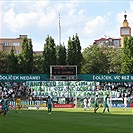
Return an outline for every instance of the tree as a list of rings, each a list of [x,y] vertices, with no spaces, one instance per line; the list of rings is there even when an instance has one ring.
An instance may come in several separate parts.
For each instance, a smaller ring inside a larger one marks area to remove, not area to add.
[[[1,73],[6,74],[7,72],[7,62],[8,64],[7,59],[7,53],[5,53],[1,51],[0,52],[0,73],[3,74]]]
[[[57,63],[57,65],[66,65],[67,64],[66,61],[66,49],[64,45],[58,45],[57,44],[56,49]]]
[[[17,58],[14,54],[14,51],[12,46],[10,50],[10,51],[7,57],[8,62],[7,67],[7,73],[14,74],[14,73],[18,73],[18,63]]]
[[[83,56],[83,63],[81,71],[83,73],[94,74],[107,73],[108,61],[107,57],[105,56],[100,48],[101,47],[95,46],[91,46],[89,47],[84,49],[83,54],[82,52]]]
[[[34,57],[33,60],[33,72],[37,74],[42,74],[43,72],[42,65],[43,67],[43,56],[40,54],[36,54],[32,56]]]
[[[105,47],[101,47],[102,50],[105,56],[107,57],[108,61],[108,65],[107,70],[108,72],[106,73],[120,73],[121,71],[121,62],[122,64],[121,60],[121,56],[122,50],[119,48],[106,47],[105,49]]]
[[[28,52],[29,56],[28,54],[29,59],[28,66],[29,64],[28,71],[29,73],[33,73],[33,48],[31,38],[28,43]]]
[[[80,41],[78,36],[76,33],[76,35],[72,37],[72,40],[69,36],[68,45],[67,61],[68,65],[77,65],[78,67],[78,73],[80,73],[82,64],[82,59],[83,59],[81,51]]]
[[[129,38],[127,37],[124,38],[124,46],[122,50],[122,60],[121,73],[129,74],[133,73],[133,37],[130,36]]]
[[[33,69],[33,51],[32,44],[31,40],[29,40],[26,38],[24,38],[22,42],[22,51],[20,57],[20,61],[21,73],[24,73],[29,74],[27,73],[32,73]]]
[[[50,72],[50,65],[56,65],[57,60],[56,57],[56,51],[55,46],[56,48],[54,40],[51,36],[48,36],[45,41],[47,42],[44,44],[43,59],[44,57],[43,67],[43,71],[45,74],[49,74]]]
[[[74,59],[76,58],[73,57],[74,53],[73,48],[74,50],[73,45],[73,43],[71,39],[71,37],[69,37],[68,43],[67,56],[67,64],[70,65],[74,65],[75,64]]]

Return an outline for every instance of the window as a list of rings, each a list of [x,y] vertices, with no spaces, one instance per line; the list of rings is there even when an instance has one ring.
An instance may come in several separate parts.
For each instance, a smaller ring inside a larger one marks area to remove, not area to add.
[[[120,41],[118,40],[114,40],[114,46],[120,46]]]
[[[15,42],[14,41],[13,46],[20,46],[20,43],[19,42]]]
[[[5,46],[9,46],[10,43],[8,42],[3,42],[4,47]]]
[[[20,53],[19,50],[16,50],[16,54],[19,54]]]

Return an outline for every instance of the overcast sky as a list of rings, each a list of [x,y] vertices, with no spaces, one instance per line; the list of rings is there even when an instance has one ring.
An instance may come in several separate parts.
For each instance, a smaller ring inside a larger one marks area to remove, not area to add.
[[[17,38],[21,35],[28,35],[28,37],[32,39],[33,49],[35,51],[42,51],[44,46],[45,40],[48,35],[52,36],[56,44],[60,43],[59,42],[58,36],[59,16],[60,13],[61,33],[61,41],[67,47],[68,38],[71,37],[77,33],[79,37],[81,44],[82,50],[88,46],[93,44],[94,40],[107,36],[116,38],[120,38],[120,28],[124,19],[125,10],[126,12],[129,25],[132,29],[132,36],[133,34],[133,1],[127,0],[69,0],[30,0],[1,0],[0,3],[0,37],[5,38]]]

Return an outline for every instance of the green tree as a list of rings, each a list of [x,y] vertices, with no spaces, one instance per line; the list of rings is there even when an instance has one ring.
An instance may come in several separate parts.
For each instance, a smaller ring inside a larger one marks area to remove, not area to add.
[[[32,44],[31,40],[28,40],[28,38],[24,38],[22,42],[22,51],[20,57],[20,61],[21,73],[27,73],[25,74],[32,73],[33,69],[33,51]]]
[[[74,59],[70,57],[73,57],[74,53],[73,48],[74,50],[73,45],[73,43],[71,37],[69,37],[68,43],[67,56],[67,64],[70,65],[75,65]]]
[[[120,73],[121,71],[121,65],[122,61],[121,63],[122,50],[119,48],[106,47],[105,49],[105,47],[101,47],[102,50],[106,57],[107,57],[108,61],[108,65],[107,70],[108,68],[107,72],[108,71],[107,73]]]
[[[33,60],[33,72],[37,74],[42,74],[43,72],[42,65],[43,67],[43,58],[42,54],[36,54],[32,56],[34,57]]]
[[[7,62],[8,64],[7,59],[7,53],[5,53],[1,51],[0,52],[0,73],[2,74],[6,74],[7,72]]]
[[[64,45],[58,45],[57,44],[56,49],[57,63],[57,65],[66,65],[67,64],[66,61],[66,49]]]
[[[29,57],[28,55],[29,59],[28,66],[29,64],[28,71],[29,73],[33,73],[33,47],[31,39],[30,39],[28,43],[28,51]]]
[[[67,59],[67,64],[70,65],[77,65],[78,67],[78,73],[80,73],[82,64],[83,56],[82,58],[81,48],[80,41],[78,36],[76,33],[76,35],[72,37],[72,40],[69,36],[68,44],[68,48]]]
[[[8,61],[7,68],[7,73],[14,74],[14,73],[18,73],[18,63],[17,58],[14,54],[14,51],[12,46],[9,53],[8,52],[7,61]]]
[[[46,74],[49,74],[50,72],[50,65],[56,65],[57,60],[56,57],[56,50],[55,46],[56,48],[54,40],[51,36],[48,36],[45,41],[47,42],[44,44],[43,58],[44,58],[43,68],[43,72]]]
[[[133,37],[130,36],[129,38],[127,37],[124,38],[124,46],[122,50],[122,60],[121,73],[129,74],[133,73]]]
[[[83,54],[82,52],[83,56],[83,63],[81,71],[83,73],[94,74],[107,73],[108,61],[107,57],[103,54],[103,51],[99,48],[101,47],[95,46],[91,46],[89,47],[84,49]]]

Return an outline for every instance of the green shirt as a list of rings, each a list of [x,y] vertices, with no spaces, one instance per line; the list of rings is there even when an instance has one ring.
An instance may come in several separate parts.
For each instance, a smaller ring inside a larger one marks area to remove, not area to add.
[[[105,96],[104,99],[104,104],[107,104],[107,98],[109,97]]]
[[[98,104],[98,97],[95,97],[94,102],[94,104]]]

